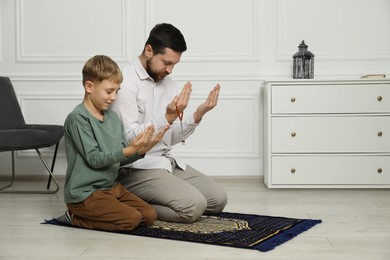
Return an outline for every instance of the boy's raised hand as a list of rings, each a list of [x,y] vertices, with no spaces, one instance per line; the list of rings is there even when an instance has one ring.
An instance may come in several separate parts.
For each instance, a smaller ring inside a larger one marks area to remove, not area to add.
[[[158,142],[160,142],[169,128],[169,125],[164,126],[163,128],[157,131],[154,131],[154,126],[150,125],[141,133],[135,137],[129,146],[133,146],[138,152],[141,155],[146,153],[155,146]]]
[[[156,132],[152,131],[154,132],[150,135],[150,133],[146,133],[148,134],[148,138],[145,140],[145,144],[138,150],[138,153],[142,155],[149,151],[151,149],[158,143],[161,141],[166,132],[170,127],[171,126],[167,125],[160,129]]]
[[[151,138],[154,132],[155,127],[153,125],[149,125],[144,131],[139,134],[133,139],[129,145],[129,146],[133,146],[137,151],[143,146],[147,144]]]
[[[137,135],[131,142],[128,146],[123,149],[123,152],[126,157],[130,157],[133,154],[137,152],[141,155],[145,154],[148,151],[155,145],[162,140],[163,137],[166,132],[169,128],[171,126],[167,125],[161,129],[159,131],[155,132],[155,128],[152,124],[145,129],[145,131]]]

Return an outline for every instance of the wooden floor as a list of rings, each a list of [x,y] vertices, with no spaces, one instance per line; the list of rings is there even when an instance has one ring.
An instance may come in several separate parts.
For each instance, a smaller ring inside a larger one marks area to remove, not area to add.
[[[390,190],[269,190],[260,182],[220,181],[228,192],[229,202],[225,211],[289,217],[323,219],[322,223],[269,252],[264,253],[259,251],[160,239],[148,238],[40,224],[45,219],[63,214],[65,207],[61,190],[57,195],[22,195],[0,194],[0,260],[25,260],[102,259],[160,259],[210,260],[249,259],[288,259],[311,260],[360,259],[365,260],[390,259]]]

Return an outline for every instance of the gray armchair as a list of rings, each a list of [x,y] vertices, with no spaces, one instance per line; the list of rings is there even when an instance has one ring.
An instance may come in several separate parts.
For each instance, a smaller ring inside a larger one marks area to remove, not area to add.
[[[4,186],[0,188],[0,193],[56,193],[59,189],[59,185],[53,174],[54,167],[59,143],[64,134],[63,126],[57,125],[26,124],[20,107],[12,84],[8,77],[0,77],[0,109],[1,113],[0,118],[0,152],[12,152],[12,173],[10,182]],[[14,182],[15,176],[15,151],[25,150],[29,150],[34,148],[49,174],[49,178],[46,189],[40,190],[20,190],[10,189]],[[41,148],[55,146],[55,149],[50,169],[39,149]],[[55,183],[56,187],[54,190],[50,189],[51,179]]]

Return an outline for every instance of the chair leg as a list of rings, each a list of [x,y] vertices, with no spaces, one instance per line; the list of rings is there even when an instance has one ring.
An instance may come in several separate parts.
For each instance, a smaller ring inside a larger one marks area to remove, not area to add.
[[[60,188],[60,187],[56,179],[53,174],[53,173],[47,164],[44,158],[41,153],[38,149],[35,149],[39,157],[44,165],[50,176],[53,180],[56,186],[56,190],[10,190],[5,188],[12,186],[14,178],[15,173],[14,166],[14,151],[12,151],[12,176],[11,183],[0,189],[0,193],[7,193],[28,194],[54,194],[58,192]]]
[[[55,147],[55,149],[52,161],[51,170],[52,174],[54,172],[54,168],[57,154],[59,143],[60,142],[58,142]],[[48,191],[50,188],[51,183],[52,175],[49,175],[47,186]]]
[[[14,181],[15,173],[15,166],[14,151],[11,151],[12,157],[12,173],[10,182],[6,185],[0,188],[0,192],[4,191],[3,190],[8,188],[12,186]]]
[[[42,155],[38,149],[35,149],[39,156],[41,160],[48,172],[51,178],[54,182],[56,186],[56,189],[52,191],[49,190],[45,191],[39,191],[36,193],[46,193],[53,194],[57,192],[60,188],[60,187],[52,171],[48,166],[45,160]],[[57,144],[58,146],[58,143]]]

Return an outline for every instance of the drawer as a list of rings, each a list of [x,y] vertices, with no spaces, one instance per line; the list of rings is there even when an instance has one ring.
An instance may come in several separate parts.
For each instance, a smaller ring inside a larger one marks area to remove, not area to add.
[[[390,152],[390,116],[328,116],[308,116],[304,117],[271,117],[271,131],[272,135],[271,140],[271,153],[334,153],[367,152]]]
[[[274,185],[290,184],[301,185],[309,185],[311,184],[322,185],[381,185],[390,184],[390,156],[333,156],[273,156],[271,160],[272,170],[271,183]]]
[[[375,85],[315,85],[293,86],[284,86],[274,85],[271,87],[272,103],[272,114],[289,113],[385,113],[390,112],[390,84],[377,84]]]

